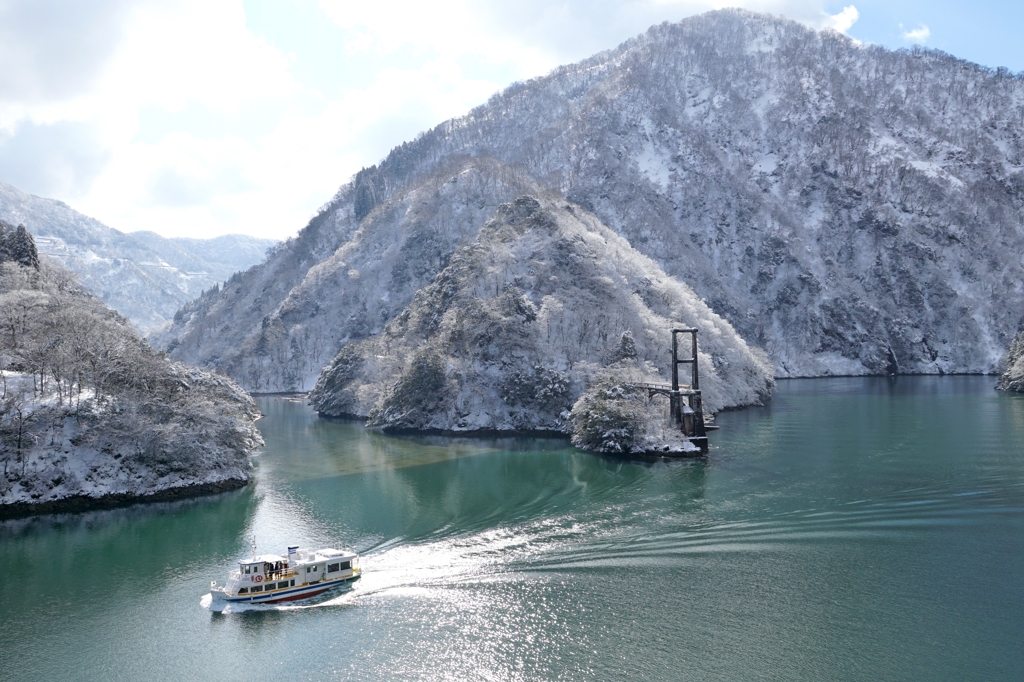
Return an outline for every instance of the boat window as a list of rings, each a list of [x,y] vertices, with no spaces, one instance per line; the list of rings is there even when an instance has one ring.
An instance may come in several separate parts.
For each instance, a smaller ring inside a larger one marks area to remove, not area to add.
[[[341,568],[343,569],[347,569],[351,568],[351,563],[350,561],[346,561],[341,564]]]
[[[327,567],[327,571],[330,572],[336,572],[340,570],[340,565],[336,563],[334,564],[329,564]]]
[[[295,582],[293,578],[290,582],[290,586],[294,587]]]
[[[261,592],[263,587],[259,585],[255,585],[250,588],[251,593],[252,592]]]
[[[238,594],[244,594],[248,593],[248,588],[244,587],[238,590]]]
[[[249,566],[245,566],[244,568],[244,572],[245,574],[249,574],[250,572],[250,568]]]
[[[286,587],[290,586],[288,585],[288,581],[284,581],[277,584],[278,589],[288,588]]]

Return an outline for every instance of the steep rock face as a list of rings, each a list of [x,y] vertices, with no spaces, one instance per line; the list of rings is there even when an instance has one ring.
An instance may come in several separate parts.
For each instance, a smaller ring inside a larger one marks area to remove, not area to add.
[[[182,305],[239,271],[263,260],[267,250],[277,242],[240,235],[228,235],[209,240],[167,239],[150,232],[125,234],[75,211],[62,202],[30,195],[0,182],[0,219],[13,224],[24,224],[35,236],[39,252],[55,260],[79,275],[84,286],[130,320],[141,331],[148,332],[166,323]]]
[[[999,381],[996,388],[1000,390],[1019,392],[1024,392],[1024,332],[1019,332],[1014,338],[1011,344],[1005,360],[1006,368]]]
[[[396,149],[378,166],[363,170],[341,190],[297,243],[276,256],[282,268],[304,242],[325,229],[338,239],[332,252],[351,234],[460,157],[491,157],[594,212],[601,221],[694,290],[751,342],[767,349],[779,376],[908,372],[995,372],[1021,316],[1024,295],[1024,80],[931,51],[894,51],[860,45],[832,31],[816,32],[788,20],[728,9],[656,27],[615,49],[529,82],[516,84],[464,117],[447,122]],[[202,326],[235,326],[223,312],[181,319],[169,336],[183,339]],[[213,339],[174,353],[225,368],[245,382],[239,370],[218,360]],[[263,307],[274,311],[291,293],[284,286]],[[491,206],[510,197],[487,190],[480,199]],[[352,338],[347,320],[337,321],[337,339]],[[301,282],[312,263],[288,277]]]
[[[731,326],[700,301],[690,288],[673,279],[583,209],[553,195],[541,200],[525,195],[500,207],[473,242],[457,250],[446,267],[377,336],[346,346],[324,372],[309,397],[319,414],[369,416],[371,424],[388,429],[478,431],[535,429],[568,432],[569,410],[590,382],[608,373],[607,365],[617,363],[636,380],[665,382],[658,370],[668,370],[669,328],[682,325],[699,326],[703,389],[708,411],[755,403],[768,395],[772,381],[769,361],[739,338]],[[667,404],[652,406],[651,411],[667,416]]]

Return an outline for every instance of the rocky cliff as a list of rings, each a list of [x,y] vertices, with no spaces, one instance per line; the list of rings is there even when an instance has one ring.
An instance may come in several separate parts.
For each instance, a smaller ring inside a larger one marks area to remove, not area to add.
[[[996,388],[1000,390],[1019,392],[1024,392],[1024,332],[1019,332],[1014,338],[1009,348],[1005,361],[1006,368],[1001,376]]]

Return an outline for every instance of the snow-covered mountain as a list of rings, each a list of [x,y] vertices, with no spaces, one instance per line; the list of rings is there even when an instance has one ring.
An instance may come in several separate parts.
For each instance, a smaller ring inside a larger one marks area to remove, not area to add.
[[[411,305],[390,321],[380,335],[346,346],[322,374],[310,397],[317,412],[331,416],[370,416],[371,424],[385,428],[452,431],[544,430],[570,433],[569,410],[592,381],[608,372],[608,366],[626,362],[638,382],[668,382],[669,328],[699,327],[704,401],[709,412],[758,402],[769,394],[772,382],[770,362],[762,354],[749,348],[728,323],[702,303],[690,288],[676,281],[586,211],[559,198],[523,196],[500,207],[471,243],[458,249],[433,283],[417,292]],[[629,353],[618,352],[624,334],[628,337]],[[667,402],[655,411],[668,420]],[[666,443],[656,442],[644,447],[660,450]]]
[[[778,376],[904,372],[995,372],[1014,332],[1024,321],[1024,79],[930,50],[893,51],[859,44],[832,31],[818,32],[782,18],[726,9],[658,27],[607,52],[529,82],[517,83],[460,119],[453,119],[394,149],[379,165],[359,172],[302,232],[263,264],[182,310],[164,339],[178,358],[223,369],[253,389],[300,388],[345,342],[376,334],[444,265],[457,246],[472,239],[494,207],[533,187],[557,192],[590,211],[669,274],[688,284],[750,343],[766,348]]]
[[[182,305],[241,270],[261,261],[275,241],[240,235],[228,235],[208,240],[178,238],[168,239],[151,232],[123,233],[75,211],[61,201],[31,195],[0,182],[0,219],[15,225],[22,224],[34,235],[39,252],[56,260],[80,276],[85,287],[102,298],[110,306],[130,319],[139,330],[146,332],[165,324]]]

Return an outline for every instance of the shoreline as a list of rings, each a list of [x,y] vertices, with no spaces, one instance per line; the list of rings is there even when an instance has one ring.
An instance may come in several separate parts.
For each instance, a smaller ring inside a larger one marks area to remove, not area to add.
[[[5,520],[53,514],[82,512],[123,507],[154,502],[163,502],[215,494],[243,488],[254,482],[250,476],[243,479],[231,478],[205,483],[196,483],[168,488],[141,495],[129,493],[113,493],[96,497],[85,495],[74,495],[59,499],[36,503],[30,502],[19,502],[0,505],[0,520]]]

